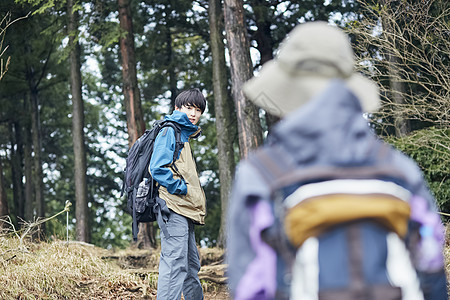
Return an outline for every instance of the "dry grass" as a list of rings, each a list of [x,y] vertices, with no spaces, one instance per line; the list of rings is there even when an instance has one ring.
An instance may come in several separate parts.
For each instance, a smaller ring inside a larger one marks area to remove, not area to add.
[[[33,243],[28,240],[0,234],[0,295],[0,299],[147,299],[155,299],[158,273],[159,250],[146,250],[130,249],[114,252],[86,244],[57,241],[49,243]],[[223,283],[217,284],[214,276],[224,277],[224,272],[220,268],[223,261],[223,250],[217,249],[201,249],[201,255],[204,259],[202,262],[213,265],[202,268],[202,276],[206,276],[202,281],[206,299],[228,299],[228,292],[226,287]]]
[[[103,250],[90,246],[75,244],[67,244],[63,242],[41,243],[37,244],[28,243],[23,248],[16,239],[0,237],[0,287],[0,299],[85,299],[89,298],[108,299],[119,299],[121,294],[128,299],[133,299],[133,291],[139,289],[141,283],[140,279],[101,259],[101,254]]]

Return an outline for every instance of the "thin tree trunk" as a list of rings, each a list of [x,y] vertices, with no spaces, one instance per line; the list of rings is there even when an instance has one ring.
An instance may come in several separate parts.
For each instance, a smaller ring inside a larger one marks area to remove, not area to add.
[[[38,77],[32,64],[26,63],[26,77],[29,93],[29,98],[31,113],[31,134],[33,158],[33,167],[32,182],[34,193],[34,200],[36,215],[37,218],[45,218],[46,208],[43,190],[43,179],[42,156],[42,138],[40,116],[40,108],[38,90],[38,82],[40,81],[35,79]],[[45,235],[46,224],[44,223],[40,225],[40,230],[39,234]],[[31,46],[28,41],[25,45],[25,49],[27,53],[31,54]]]
[[[17,122],[19,121],[13,121],[10,125],[10,138],[12,147],[11,152],[11,170],[13,182],[14,215],[20,219],[24,219],[24,198],[22,176],[23,178],[22,159],[22,151],[21,153],[22,144],[19,124]]]
[[[32,113],[31,115],[32,123],[32,137],[34,157],[33,162],[34,162],[33,185],[35,193],[36,212],[38,218],[44,218],[46,209],[45,204],[43,193],[43,186],[42,153],[42,147],[41,130],[40,123],[39,100],[36,87],[33,83],[33,79],[34,73],[31,68],[30,81],[30,97]],[[41,226],[41,233],[45,235],[45,222]]]
[[[24,215],[26,221],[32,221],[34,216],[34,212],[35,206],[33,188],[33,171],[32,142],[31,121],[30,117],[32,112],[29,99],[26,94],[24,97],[24,109],[25,113],[28,118],[25,119],[24,126],[24,162],[25,184],[25,195],[24,204],[25,208]]]
[[[168,78],[169,84],[169,89],[171,94],[170,98],[171,102],[171,111],[175,110],[175,99],[177,95],[177,82],[178,80],[176,76],[172,43],[172,32],[171,34],[172,21],[170,17],[170,6],[167,6],[166,9],[166,39],[167,59],[166,63],[167,67]]]
[[[224,8],[225,26],[230,57],[231,69],[232,93],[234,99],[238,123],[239,142],[241,158],[246,157],[250,151],[258,146],[262,143],[262,132],[258,110],[255,105],[246,99],[242,90],[243,85],[253,74],[248,41],[244,19],[243,0],[224,0]]]
[[[167,70],[169,78],[169,88],[171,95],[170,97],[171,101],[171,110],[172,112],[175,108],[175,101],[177,94],[178,89],[177,88],[177,81],[178,81],[175,70],[175,66],[173,62],[172,36],[171,38],[170,28],[168,26],[167,31],[167,46],[168,54],[167,59],[168,61],[167,66]]]
[[[16,122],[14,124],[14,130],[16,137],[16,152],[18,160],[18,180],[20,191],[19,190],[21,200],[19,208],[19,215],[23,219],[25,215],[25,207],[24,186],[23,182],[24,170],[24,146],[22,126],[23,121],[20,115],[19,115]]]
[[[9,211],[7,198],[4,180],[3,169],[1,157],[0,158],[0,217],[2,217],[8,215],[9,215]],[[3,222],[0,222],[0,229],[3,225]]]
[[[395,132],[397,137],[404,137],[410,132],[410,128],[408,120],[404,118],[403,108],[405,101],[404,97],[405,91],[404,83],[401,82],[401,76],[395,66],[396,64],[398,67],[398,58],[392,55],[389,55],[389,66],[390,64],[389,72],[390,76],[391,96],[393,101],[396,108],[395,110],[394,121]]]
[[[125,33],[120,37],[120,46],[122,61],[123,90],[124,96],[124,100],[127,118],[128,140],[130,146],[145,132],[145,123],[143,117],[137,78],[133,31],[132,26],[132,18],[129,0],[118,0],[118,4],[120,27],[121,31]],[[141,223],[139,226],[138,240],[136,246],[142,248],[156,247],[156,241],[152,223]]]
[[[220,188],[221,210],[221,223],[218,241],[218,247],[224,247],[226,240],[226,220],[229,194],[231,189],[235,169],[234,150],[233,146],[235,126],[233,126],[235,120],[232,113],[234,105],[228,94],[227,87],[227,70],[225,58],[225,48],[223,40],[223,16],[221,8],[221,0],[209,0],[209,16],[210,38],[210,45],[212,53],[212,68],[216,124],[217,136]]]
[[[396,35],[402,33],[397,31],[398,27],[397,20],[393,19],[391,14],[384,14],[382,17],[382,22],[385,36],[389,43],[389,48],[384,50],[388,61],[388,67],[390,86],[391,89],[390,94],[394,107],[395,114],[393,114],[395,133],[398,138],[406,135],[410,132],[410,128],[408,120],[404,118],[404,107],[405,101],[404,97],[405,93],[405,86],[401,73],[402,64],[396,53],[397,46]],[[384,10],[392,11],[394,8],[391,6],[398,5],[390,0],[383,0]]]
[[[46,209],[43,191],[43,180],[42,157],[42,138],[40,117],[39,98],[36,80],[37,76],[35,69],[32,64],[27,64],[26,76],[29,92],[29,100],[31,104],[31,125],[33,157],[33,167],[34,171],[32,177],[33,188],[35,192],[34,197],[37,218],[44,218]],[[27,53],[31,53],[31,46],[28,42],[25,46]],[[45,234],[45,222],[40,226],[41,234]]]
[[[269,20],[269,14],[272,10],[270,7],[271,4],[264,0],[252,0],[251,5],[254,12],[255,17],[255,21],[257,29],[254,35],[254,39],[256,40],[257,44],[257,48],[260,54],[260,64],[263,65],[267,62],[273,59],[274,46],[274,42],[272,37],[270,28],[272,24]],[[266,111],[265,117],[268,131],[270,132],[270,130],[274,124],[278,122],[280,118],[271,114]]]
[[[78,36],[78,14],[74,7],[73,0],[68,0],[67,5],[69,19],[68,22],[69,44],[70,50],[69,54],[70,68],[70,83],[73,109],[72,120],[72,132],[74,155],[74,170],[75,192],[75,199],[76,203],[75,207],[76,221],[76,240],[84,242],[90,242],[89,225],[89,218],[87,190],[87,178],[86,153],[84,139],[84,105],[82,97],[82,90],[81,67],[80,57],[81,53],[80,46],[76,39]]]

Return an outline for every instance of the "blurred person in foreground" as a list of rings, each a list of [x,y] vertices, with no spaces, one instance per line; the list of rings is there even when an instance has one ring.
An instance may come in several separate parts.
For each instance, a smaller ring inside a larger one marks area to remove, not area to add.
[[[448,299],[442,251],[444,240],[443,227],[433,198],[416,163],[375,136],[363,114],[376,111],[380,104],[378,89],[375,83],[354,71],[355,60],[349,39],[340,29],[322,22],[310,22],[297,26],[285,39],[276,58],[264,65],[258,75],[247,82],[243,89],[249,99],[269,113],[282,117],[281,121],[273,128],[265,144],[240,163],[237,171],[228,214],[227,260],[230,291],[233,299],[380,299]]]

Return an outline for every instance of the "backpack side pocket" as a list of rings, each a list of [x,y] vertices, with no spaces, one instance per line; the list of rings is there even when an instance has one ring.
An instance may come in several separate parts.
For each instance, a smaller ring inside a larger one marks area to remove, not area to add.
[[[154,215],[152,209],[153,205],[151,199],[150,186],[150,182],[147,178],[143,178],[145,179],[140,183],[138,187],[134,204],[136,211],[136,220],[139,222],[151,222],[155,220]]]

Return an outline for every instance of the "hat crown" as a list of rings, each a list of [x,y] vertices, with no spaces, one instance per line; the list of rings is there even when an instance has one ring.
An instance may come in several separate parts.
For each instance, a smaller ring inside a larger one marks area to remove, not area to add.
[[[354,68],[355,60],[350,40],[344,32],[335,26],[330,26],[326,22],[316,21],[298,25],[284,40],[277,55],[273,60],[266,62],[260,70],[258,75],[249,80],[243,87],[244,92],[249,99],[273,115],[282,116],[292,112],[318,96],[332,80],[340,79],[342,84],[346,86],[359,100],[364,112],[372,112],[378,109],[380,103],[378,86],[374,82],[358,73]]]
[[[338,77],[345,78],[351,76],[354,70],[354,57],[350,42],[346,35],[340,30],[323,22],[311,22],[295,28],[283,42],[278,55],[278,61],[286,71],[292,74],[300,74],[307,73],[307,75],[315,74],[327,77]]]

